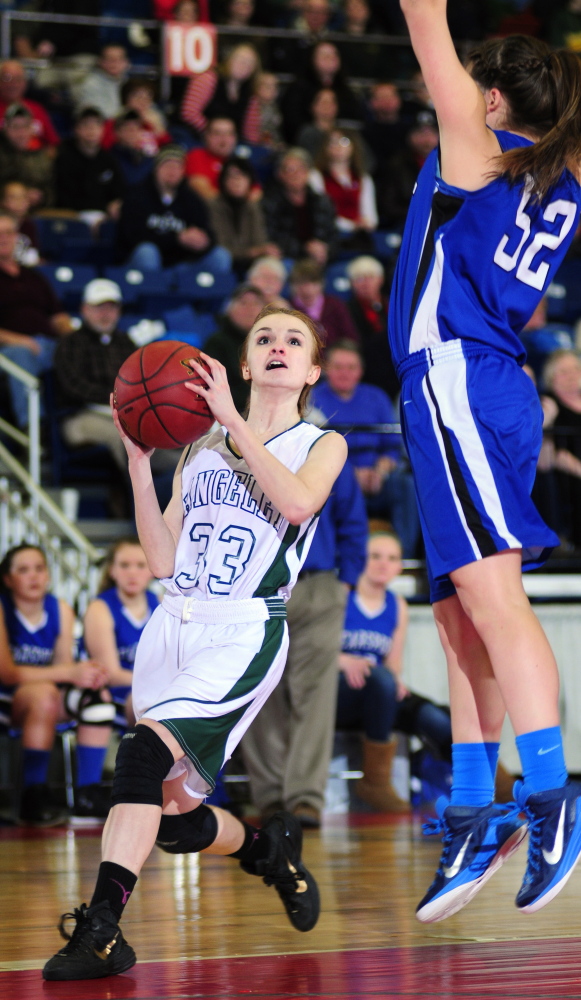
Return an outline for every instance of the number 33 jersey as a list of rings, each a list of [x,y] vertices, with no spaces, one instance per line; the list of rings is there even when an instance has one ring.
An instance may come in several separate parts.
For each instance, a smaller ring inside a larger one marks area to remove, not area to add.
[[[215,424],[210,432],[190,447],[182,471],[182,492],[183,514],[182,532],[178,543],[173,577],[161,581],[169,593],[192,597],[201,601],[279,596],[287,600],[309,549],[318,520],[318,514],[297,526],[290,524],[263,493],[243,458],[236,453],[225,430]],[[266,443],[265,448],[292,472],[297,472],[304,463],[313,445],[325,432],[305,421],[301,421]]]
[[[542,203],[536,201],[528,181],[511,186],[503,177],[495,178],[486,186],[472,193],[446,184],[439,175],[438,150],[431,153],[420,173],[408,215],[392,291],[388,328],[393,359],[397,367],[411,354],[456,338],[486,345],[524,362],[525,352],[518,335],[544,295],[576,232],[581,204],[581,186],[567,169]],[[502,151],[531,144],[529,140],[507,132],[495,132]]]

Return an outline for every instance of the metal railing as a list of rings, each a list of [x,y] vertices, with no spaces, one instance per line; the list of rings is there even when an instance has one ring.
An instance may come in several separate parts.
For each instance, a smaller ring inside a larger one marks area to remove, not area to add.
[[[0,368],[9,376],[15,378],[22,383],[28,395],[28,433],[24,433],[4,419],[0,417],[0,431],[28,450],[28,472],[31,479],[35,484],[40,485],[40,386],[39,379],[26,371],[21,367],[0,353]]]

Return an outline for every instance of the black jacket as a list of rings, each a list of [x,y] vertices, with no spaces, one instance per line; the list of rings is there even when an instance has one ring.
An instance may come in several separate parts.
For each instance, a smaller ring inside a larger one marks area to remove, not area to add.
[[[113,155],[102,148],[93,158],[81,152],[74,139],[67,139],[59,148],[55,163],[55,197],[57,207],[79,211],[98,210],[104,212],[110,203],[122,197],[124,192],[124,184],[122,174]]]
[[[156,244],[162,255],[164,268],[181,262],[194,261],[205,255],[214,245],[214,236],[210,225],[208,210],[203,200],[189,186],[186,181],[182,181],[171,204],[164,204],[153,175],[129,191],[124,201],[118,228],[118,246],[122,259],[126,258],[139,243],[148,242]],[[211,241],[204,250],[197,252],[182,245],[178,239],[179,232],[191,227],[196,227],[208,233]]]

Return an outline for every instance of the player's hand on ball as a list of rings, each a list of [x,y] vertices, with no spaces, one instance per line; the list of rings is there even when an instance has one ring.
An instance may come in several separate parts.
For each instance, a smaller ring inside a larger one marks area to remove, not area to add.
[[[126,449],[128,455],[128,459],[137,458],[147,458],[151,456],[156,448],[148,448],[136,441],[126,433],[119,419],[119,414],[114,406],[113,395],[111,392],[110,397],[110,402],[113,420],[116,428]]]
[[[204,398],[216,420],[224,426],[228,426],[229,421],[238,415],[232,398],[225,367],[218,361],[201,352],[199,356],[209,367],[210,373],[193,358],[187,361],[203,380],[203,385],[199,382],[194,383],[186,382],[185,386]]]

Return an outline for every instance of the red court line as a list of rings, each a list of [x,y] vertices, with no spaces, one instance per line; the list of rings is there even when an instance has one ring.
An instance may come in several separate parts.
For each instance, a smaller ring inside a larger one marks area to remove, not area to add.
[[[581,999],[581,939],[518,941],[291,955],[143,963],[124,975],[89,982],[43,983],[38,970],[0,973],[0,1000],[201,1000],[304,1000],[309,997],[318,1000],[409,1000],[559,1000]]]

